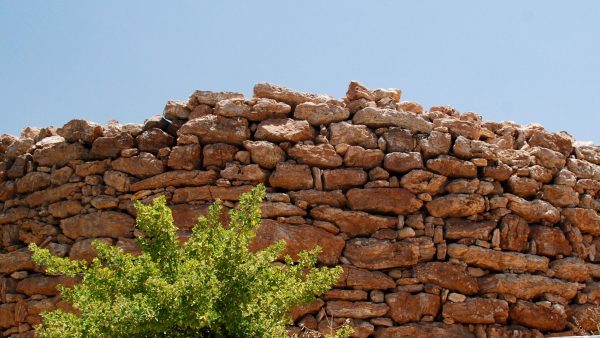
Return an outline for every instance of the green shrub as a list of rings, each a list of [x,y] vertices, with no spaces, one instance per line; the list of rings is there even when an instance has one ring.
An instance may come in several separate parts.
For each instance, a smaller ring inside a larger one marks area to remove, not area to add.
[[[32,244],[33,258],[36,263],[46,267],[48,273],[54,275],[79,276],[83,281],[72,288],[61,288],[62,297],[78,309],[79,315],[59,310],[42,314],[43,324],[37,327],[37,334],[43,337],[285,337],[285,326],[291,322],[289,312],[295,306],[310,302],[333,285],[341,273],[341,268],[315,267],[318,248],[308,252],[302,252],[295,263],[287,256],[284,264],[273,263],[280,257],[286,243],[282,241],[258,252],[250,252],[248,246],[261,222],[259,205],[266,192],[262,185],[241,196],[239,207],[230,211],[230,223],[226,229],[219,221],[222,207],[219,201],[210,207],[207,217],[201,217],[187,243],[180,245],[171,213],[164,197],[156,198],[151,206],[137,203],[137,227],[145,234],[137,239],[142,253],[137,256],[125,252],[119,248],[98,242],[93,242],[99,256],[90,263],[52,256],[48,251]],[[347,336],[350,330],[346,327],[339,335]]]

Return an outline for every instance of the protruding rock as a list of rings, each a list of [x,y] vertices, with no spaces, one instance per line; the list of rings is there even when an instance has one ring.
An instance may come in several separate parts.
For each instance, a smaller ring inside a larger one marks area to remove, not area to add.
[[[271,175],[269,179],[270,185],[275,188],[281,188],[287,190],[300,190],[311,189],[313,186],[313,178],[310,169],[307,165],[298,165],[285,163],[281,163],[276,165],[276,170]]]
[[[188,105],[193,107],[202,104],[208,105],[213,107],[220,101],[228,99],[239,98],[243,98],[243,94],[235,92],[220,92],[204,91],[196,90],[190,97]]]
[[[408,129],[414,132],[429,133],[432,129],[432,123],[424,119],[418,115],[407,112],[388,109],[375,108],[371,107],[367,107],[354,114],[353,121],[354,124],[362,124],[373,128],[394,126]]]
[[[445,184],[448,179],[444,176],[435,174],[425,170],[413,170],[403,175],[400,181],[400,185],[404,188],[416,194],[425,193],[432,195],[439,193]]]
[[[369,149],[377,148],[377,139],[374,133],[367,127],[363,125],[354,125],[344,121],[345,122],[332,123],[329,128],[330,134],[330,143],[333,145],[344,144],[360,146]]]
[[[377,149],[365,149],[359,146],[350,146],[346,152],[344,156],[344,165],[351,167],[358,167],[366,169],[371,169],[376,167],[380,165],[384,158],[384,154],[381,150]]]
[[[292,108],[287,104],[270,99],[256,98],[248,100],[241,98],[234,98],[218,102],[215,109],[215,114],[228,117],[242,117],[247,119],[250,121],[260,121],[272,118],[282,118],[287,117]]]
[[[373,238],[367,239],[358,238],[348,241],[344,250],[344,256],[349,259],[352,264],[360,268],[374,270],[398,267],[406,267],[415,265],[420,260],[422,255],[420,245],[421,244],[407,241],[393,242],[385,240],[378,240]]]
[[[21,194],[35,191],[44,189],[50,185],[50,175],[46,173],[38,172],[31,172],[16,181],[16,192]]]
[[[257,83],[254,87],[254,96],[260,98],[268,98],[287,103],[293,107],[305,102],[324,103],[332,99],[330,96],[300,92],[286,87],[268,83]]]
[[[237,147],[229,144],[223,143],[215,143],[204,146],[203,150],[202,159],[204,168],[213,167],[225,168],[226,164],[234,160],[235,155],[238,151]]]
[[[438,322],[428,323],[419,322],[421,323],[404,324],[406,325],[391,327],[379,327],[376,332],[375,338],[395,338],[400,337],[423,338],[471,338],[476,336],[465,327],[458,324],[450,325]]]
[[[145,131],[141,134],[136,137],[136,141],[138,146],[138,149],[143,152],[149,152],[155,154],[157,153],[159,149],[172,146],[174,142],[174,138],[162,130],[157,128],[152,128]]]
[[[445,303],[443,310],[442,315],[445,320],[450,320],[455,323],[478,324],[489,324],[498,323],[503,324],[507,321],[509,313],[509,307],[507,302],[503,300],[475,298],[471,298],[464,302],[456,303]]]
[[[439,174],[449,177],[456,177],[473,178],[477,177],[477,168],[472,162],[464,161],[455,158],[451,156],[442,155],[436,158],[428,160],[426,164],[427,168],[432,171]]]
[[[523,272],[535,272],[539,271],[544,272],[548,270],[549,258],[532,255],[513,252],[505,252],[482,248],[477,246],[468,246],[460,244],[450,244],[448,247],[448,255],[452,258],[454,258],[473,266],[499,271],[509,270]]]
[[[395,173],[405,173],[414,169],[420,169],[424,168],[422,158],[420,153],[416,152],[393,152],[385,155],[384,162],[384,168],[389,171]]]
[[[580,208],[565,208],[562,213],[566,220],[566,221],[579,228],[581,231],[589,233],[593,235],[600,235],[600,216],[595,210]]]
[[[112,211],[106,211],[80,215],[62,220],[60,226],[64,234],[68,237],[74,239],[80,238],[101,237],[131,237],[133,233],[133,228],[135,221],[129,215]]]
[[[121,150],[131,148],[134,143],[134,138],[128,133],[121,133],[117,136],[105,137],[100,137],[95,140],[92,145],[91,152],[91,156],[95,158],[116,158],[120,154]]]
[[[441,287],[468,295],[476,294],[479,290],[477,282],[477,279],[469,275],[465,266],[446,262],[431,262],[420,264],[414,267],[414,276],[422,283],[431,283]]]
[[[319,103],[307,102],[297,105],[294,111],[294,119],[307,120],[312,126],[327,125],[334,122],[344,121],[349,117],[350,113],[348,109],[335,101],[331,101],[326,103]]]
[[[571,246],[561,229],[557,227],[552,227],[535,225],[530,227],[531,229],[530,238],[535,245],[537,254],[552,257],[558,255],[570,255],[572,250]]]
[[[388,305],[380,303],[364,302],[333,301],[329,301],[326,305],[326,311],[329,316],[337,317],[356,318],[361,319],[379,317],[383,316],[387,313],[389,309]]]
[[[350,188],[364,185],[368,180],[368,174],[364,170],[360,169],[335,169],[331,170],[327,170],[323,171],[323,182],[325,190],[346,190]]]
[[[127,158],[122,157],[112,162],[112,169],[124,172],[140,178],[145,178],[160,174],[164,171],[164,163],[149,153],[142,153],[139,155]]]
[[[385,300],[390,309],[389,315],[396,323],[401,324],[412,322],[420,322],[423,316],[429,316],[436,317],[440,309],[441,305],[440,296],[424,293],[420,293],[416,295],[412,295],[407,292],[398,292],[385,295]]]
[[[187,102],[175,101],[167,101],[163,113],[164,117],[170,120],[177,120],[175,119],[183,120],[187,119],[190,113],[190,110],[187,106]]]
[[[314,131],[307,121],[295,120],[287,118],[283,119],[271,119],[263,121],[259,124],[254,136],[259,140],[264,140],[274,142],[291,142],[295,143],[307,140],[312,140],[314,136]]]
[[[88,152],[84,145],[80,143],[66,143],[63,137],[57,136],[51,136],[37,143],[38,149],[34,150],[33,157],[34,161],[38,163],[39,165],[51,167],[55,165],[58,166],[63,166],[75,159],[87,159],[88,155]]]
[[[550,293],[558,295],[570,301],[577,294],[578,288],[578,284],[565,282],[540,275],[518,274],[506,273],[504,274],[494,274],[483,277],[478,280],[481,293],[493,293],[513,295],[520,299],[529,300],[540,296],[546,293]]]
[[[191,170],[195,169],[199,166],[200,162],[201,154],[201,146],[198,144],[189,144],[187,145],[177,146],[173,147],[168,160],[168,167],[177,170]]]
[[[523,251],[527,249],[530,229],[526,220],[521,217],[514,214],[508,214],[502,218],[500,226],[500,237],[502,250]]]
[[[543,130],[537,130],[532,132],[532,134],[527,141],[528,144],[533,147],[537,146],[547,148],[559,152],[565,156],[569,156],[573,149],[573,141],[572,137],[564,132],[557,133],[553,133]]]
[[[176,187],[179,186],[202,186],[214,183],[218,176],[216,172],[211,170],[207,171],[201,171],[197,170],[189,171],[180,170],[176,171],[171,171],[156,175],[146,179],[131,184],[130,189],[131,191],[136,192],[142,190],[150,190],[172,186]]]
[[[505,194],[509,199],[508,208],[518,215],[524,218],[529,223],[533,223],[546,222],[550,224],[554,224],[560,221],[560,211],[547,202],[536,199],[532,201],[528,201],[522,198],[513,195]]]
[[[80,140],[87,144],[91,145],[94,141],[94,140],[103,135],[103,128],[99,125],[88,121],[82,120],[74,119],[65,124],[62,128],[57,129],[57,134],[65,138],[66,141],[71,143],[76,142]]]
[[[334,223],[339,227],[341,231],[353,237],[363,235],[368,236],[380,229],[387,229],[394,228],[397,223],[397,219],[392,217],[388,217],[372,215],[364,212],[356,211],[346,211],[339,209],[326,206],[319,206],[311,209],[311,215],[314,219],[326,221]]]
[[[327,205],[333,207],[341,207],[345,206],[347,202],[346,197],[340,190],[330,191],[306,190],[302,190],[298,191],[293,191],[287,192],[293,202],[296,203],[299,201],[306,201],[308,205],[312,207],[320,205]]]
[[[265,141],[245,141],[243,144],[245,149],[249,151],[251,156],[252,162],[259,164],[262,167],[268,169],[273,169],[279,163],[285,161],[285,153],[280,147],[275,144]]]

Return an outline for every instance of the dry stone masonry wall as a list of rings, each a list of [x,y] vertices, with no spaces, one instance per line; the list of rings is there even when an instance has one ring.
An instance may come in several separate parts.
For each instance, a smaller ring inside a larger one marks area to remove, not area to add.
[[[5,134],[0,140],[0,328],[4,336],[31,337],[43,311],[70,307],[57,296],[56,285],[75,283],[67,278],[46,276],[32,261],[26,245],[32,242],[50,249],[56,255],[88,260],[95,255],[90,242],[96,238],[135,253],[133,200],[149,201],[159,195],[167,195],[183,241],[209,204],[218,197],[233,208],[240,194],[263,182],[270,192],[262,206],[263,224],[253,245],[257,249],[282,239],[287,242],[287,254],[321,245],[320,264],[344,266],[344,273],[334,289],[324,294],[316,303],[294,310],[295,333],[302,327],[323,332],[349,319],[357,337],[534,337],[554,334],[576,334],[595,329],[600,320],[600,199],[600,147],[577,144],[566,132],[552,133],[537,125],[520,126],[510,122],[486,122],[477,113],[461,113],[445,105],[424,110],[420,104],[402,100],[398,89],[369,89],[354,81],[341,101],[328,96],[304,93],[268,83],[256,84],[253,98],[244,98],[241,93],[196,91],[187,102],[168,101],[163,116],[153,116],[140,125],[111,122],[106,126],[75,119],[60,128],[26,128],[19,139]]]

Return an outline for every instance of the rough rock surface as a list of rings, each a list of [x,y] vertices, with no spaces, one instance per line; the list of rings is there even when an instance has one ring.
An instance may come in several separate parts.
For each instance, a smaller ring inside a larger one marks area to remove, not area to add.
[[[287,244],[285,253],[296,257],[300,251],[320,245],[319,264],[342,266],[344,272],[335,286],[312,303],[293,310],[291,332],[300,332],[300,325],[325,334],[348,320],[357,337],[531,337],[573,334],[596,329],[600,316],[600,146],[580,144],[565,132],[549,132],[538,125],[521,126],[511,122],[488,122],[476,113],[461,113],[449,106],[423,107],[416,102],[402,101],[400,89],[371,89],[353,80],[344,98],[336,99],[267,83],[258,83],[250,99],[237,92],[195,91],[187,101],[167,101],[162,116],[152,116],[141,124],[121,124],[113,120],[105,126],[82,120],[73,120],[59,128],[25,128],[20,137],[0,135],[0,336],[31,337],[43,311],[65,306],[57,295],[56,284],[75,282],[63,277],[50,277],[34,264],[25,245],[35,242],[62,256],[89,260],[96,254],[90,243],[96,239],[136,252],[133,201],[147,201],[164,194],[182,235],[189,232],[215,199],[221,199],[228,209],[235,207],[241,195],[260,182],[266,184],[268,195],[261,205],[263,222],[251,247],[257,250],[283,239]],[[220,220],[226,224],[229,217],[225,209]]]

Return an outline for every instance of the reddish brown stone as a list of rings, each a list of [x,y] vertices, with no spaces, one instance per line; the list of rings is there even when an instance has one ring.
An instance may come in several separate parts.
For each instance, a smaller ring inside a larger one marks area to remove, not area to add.
[[[302,103],[307,102],[320,103],[329,101],[331,97],[324,95],[320,95],[309,93],[300,92],[289,88],[269,83],[256,83],[253,90],[254,94],[254,97],[261,98],[267,98],[286,103],[292,106],[296,106]]]
[[[371,189],[352,189],[347,192],[348,204],[351,209],[377,213],[391,213],[401,215],[411,214],[419,210],[423,204],[422,201],[418,200],[413,193],[401,188],[373,188]]]
[[[566,220],[566,221],[579,228],[581,231],[589,233],[593,235],[600,235],[600,217],[595,210],[579,208],[567,208],[563,209],[562,213]]]
[[[323,294],[323,299],[327,301],[332,300],[357,301],[367,300],[368,296],[368,292],[361,290],[346,290],[335,289],[328,291]]]
[[[105,211],[75,216],[62,220],[60,226],[63,232],[67,237],[75,239],[79,238],[100,237],[131,237],[135,221],[129,215],[112,211]]]
[[[243,193],[250,191],[253,187],[249,185],[243,185],[245,186],[229,187],[210,186],[192,187],[187,187],[176,189],[173,195],[172,201],[175,203],[185,203],[193,201],[212,201],[219,199],[225,201],[237,201]]]
[[[389,309],[388,305],[380,303],[364,302],[335,301],[334,301],[328,301],[325,308],[328,316],[338,317],[355,318],[361,319],[379,317],[383,316],[387,313]]]
[[[67,197],[76,193],[81,189],[81,183],[68,183],[55,188],[49,188],[41,191],[37,191],[32,193],[27,196],[24,200],[29,208],[36,207],[45,204],[54,203],[67,198]]]
[[[543,130],[535,130],[527,141],[528,144],[533,147],[537,146],[547,148],[559,152],[565,156],[570,155],[573,149],[573,141],[571,137],[567,134],[563,132],[557,133],[553,133]]]
[[[549,262],[548,258],[544,257],[513,252],[505,252],[488,249],[476,246],[468,246],[460,244],[450,244],[448,247],[448,255],[452,258],[460,260],[470,265],[487,269],[498,271],[503,271],[507,270],[535,272],[539,271],[543,272],[547,271]]]
[[[500,225],[500,241],[502,249],[516,251],[525,251],[528,247],[528,241],[530,230],[526,220],[514,214],[508,214],[502,218]]]
[[[86,143],[91,145],[94,141],[94,140],[103,135],[103,130],[102,126],[96,124],[88,121],[75,119],[68,122],[61,128],[57,129],[57,134],[65,138],[66,142],[76,142],[80,140]]]
[[[372,215],[364,212],[356,211],[346,211],[326,206],[318,206],[311,210],[311,217],[317,220],[321,220],[334,223],[339,227],[341,231],[351,236],[371,235],[376,231],[380,229],[385,229],[394,228],[397,222],[397,218]]]
[[[123,132],[116,136],[108,137],[100,137],[95,140],[92,145],[91,152],[92,157],[97,158],[116,158],[120,154],[121,150],[125,149],[132,148],[134,143],[134,138],[128,133]]]
[[[476,278],[473,277],[468,274],[465,266],[446,262],[431,262],[420,264],[414,267],[414,276],[422,283],[431,283],[447,289],[459,292],[463,294],[470,295],[476,294],[479,290]]]
[[[253,98],[248,100],[241,98],[232,98],[217,102],[215,109],[215,114],[230,117],[242,117],[247,119],[250,121],[260,121],[272,118],[282,118],[287,117],[292,108],[287,104],[270,99],[260,98]]]
[[[360,169],[336,169],[332,170],[323,170],[323,182],[325,190],[346,190],[350,188],[364,185],[368,180],[368,174],[364,170]]]
[[[176,171],[169,171],[131,184],[130,189],[131,191],[136,192],[142,190],[149,190],[171,186],[177,187],[178,186],[201,186],[211,184],[217,179],[218,175],[214,170],[204,171],[194,170],[192,171],[178,170]]]
[[[282,119],[270,119],[263,121],[259,124],[254,136],[258,140],[264,140],[274,142],[291,142],[295,143],[307,140],[312,140],[314,136],[314,131],[307,121],[302,121],[286,118]]]
[[[50,175],[46,173],[40,172],[30,172],[21,178],[17,179],[16,184],[16,192],[20,194],[31,192],[44,189],[50,185]]]
[[[398,128],[392,128],[383,134],[383,138],[386,142],[387,145],[385,149],[387,153],[400,152],[410,152],[414,150],[416,142],[411,131],[406,129]]]
[[[499,162],[496,166],[487,166],[483,168],[483,176],[488,177],[500,182],[508,180],[512,176],[513,171],[511,167],[503,163]]]
[[[281,188],[287,190],[304,190],[313,188],[313,177],[308,165],[298,165],[285,163],[281,163],[276,165],[276,170],[269,176],[269,184],[275,188]]]
[[[344,251],[344,256],[354,265],[360,268],[374,270],[398,267],[406,267],[415,265],[424,256],[425,252],[423,251],[428,244],[411,242],[406,240],[404,241],[395,242],[384,240],[358,238],[347,241]],[[434,244],[428,239],[431,248]]]
[[[220,92],[204,91],[196,90],[190,97],[188,104],[188,106],[194,107],[202,104],[211,106],[215,106],[218,102],[223,100],[235,98],[242,98],[244,97],[242,93],[232,92]]]
[[[377,148],[377,139],[374,133],[367,127],[363,125],[354,125],[347,122],[340,122],[336,123],[332,123],[329,128],[330,134],[329,140],[332,145],[345,144],[363,147],[369,149]]]
[[[557,227],[539,226],[531,226],[530,238],[535,244],[537,254],[552,257],[558,255],[570,255],[572,250],[571,246],[561,229]]]
[[[350,167],[358,167],[366,169],[371,169],[376,167],[380,165],[384,158],[384,154],[381,150],[377,149],[365,149],[359,146],[350,146],[346,152],[344,156],[344,165]]]
[[[355,289],[364,290],[378,290],[393,289],[396,285],[395,281],[384,273],[377,271],[370,271],[356,268],[351,266],[344,267],[347,273],[345,284],[345,286]]]
[[[262,218],[275,218],[280,217],[301,216],[306,216],[306,211],[294,205],[288,203],[280,202],[263,202],[260,207],[261,209],[261,214]]]
[[[55,140],[47,143],[40,148],[35,150],[33,154],[33,160],[42,166],[46,166],[50,167],[55,166],[64,166],[72,160],[79,159],[87,159],[88,155],[88,151],[82,143],[66,143],[60,136],[55,136],[44,139],[44,140],[52,138]]]
[[[1,304],[0,307],[0,328],[5,329],[18,325],[15,320],[15,304],[13,303],[9,303],[7,304]]]
[[[386,154],[384,160],[384,168],[390,172],[399,173],[405,173],[414,169],[420,169],[424,168],[422,159],[420,153],[416,152],[411,152],[407,153],[401,152],[395,152]]]
[[[0,254],[0,273],[4,273],[9,274],[21,270],[33,270],[35,266],[36,266],[31,257],[31,253],[27,250],[22,250],[18,251],[12,251],[14,252]]]
[[[498,323],[503,324],[507,321],[509,313],[508,303],[504,300],[476,298],[472,298],[460,303],[452,303],[450,302],[445,304],[442,313],[444,319],[459,323],[474,324],[489,324]]]
[[[540,330],[541,331],[561,331],[567,326],[567,317],[565,312],[550,307],[519,300],[510,310],[510,318],[513,322],[513,323]]]
[[[223,143],[216,143],[204,146],[203,151],[203,165],[205,168],[213,166],[223,168],[229,162],[233,161],[238,148],[232,145]]]
[[[520,299],[529,300],[533,299],[547,293],[556,294],[568,300],[574,298],[578,290],[578,284],[565,282],[540,275],[518,274],[506,273],[504,274],[495,274],[486,276],[479,278],[478,282],[481,293],[493,293],[513,295]]]
[[[419,322],[423,316],[429,316],[436,317],[440,309],[441,303],[439,296],[425,293],[420,293],[416,295],[412,295],[407,292],[399,292],[385,295],[385,300],[390,309],[389,315],[396,323],[401,324],[412,322]]]
[[[568,258],[559,259],[554,261],[550,263],[550,269],[549,274],[556,278],[559,278],[563,280],[574,282],[585,282],[591,278],[590,273],[589,265],[581,259],[576,257],[566,257]]]
[[[346,197],[340,190],[330,191],[306,190],[302,190],[298,191],[293,191],[287,192],[293,202],[296,203],[299,201],[306,201],[308,205],[312,207],[320,205],[328,205],[332,207],[341,207],[345,206],[347,202]]]
[[[122,172],[113,170],[109,170],[104,173],[103,178],[104,182],[107,186],[111,187],[120,192],[127,192],[130,190],[131,182],[131,178],[126,174]]]
[[[419,140],[419,147],[423,157],[427,159],[436,157],[440,155],[446,155],[449,153],[452,143],[451,135],[448,133],[444,133],[436,131],[432,131],[428,137]]]
[[[425,170],[413,170],[403,175],[400,181],[400,185],[404,188],[416,194],[422,193],[426,193],[434,195],[440,192],[443,187],[446,183],[447,179],[445,176],[435,174]]]
[[[413,323],[395,327],[379,327],[376,332],[375,338],[396,338],[400,337],[423,338],[468,338],[476,336],[465,327],[458,324],[450,325],[436,322],[432,323],[424,323]]]
[[[291,317],[292,321],[296,322],[299,318],[301,318],[307,314],[311,313],[315,313],[319,311],[325,305],[324,301],[320,299],[316,299],[316,300],[310,303],[303,305],[297,306],[291,310]]]
[[[197,136],[202,144],[219,143],[227,143],[236,145],[240,145],[250,137],[250,131],[248,127],[248,120],[241,118],[230,118],[214,115],[207,115],[187,121],[178,131],[179,135],[191,134]]]
[[[536,195],[539,190],[542,186],[542,184],[531,178],[525,177],[521,177],[514,175],[509,178],[508,183],[509,191],[518,196],[525,197],[531,197]]]
[[[0,214],[0,225],[17,222],[22,219],[29,217],[33,217],[35,213],[33,210],[28,209],[24,207],[16,207],[18,208],[13,208],[1,213]]]
[[[161,173],[165,170],[163,162],[149,153],[142,153],[137,156],[126,158],[121,157],[112,162],[112,169],[127,173],[140,178],[147,178]]]
[[[529,201],[513,195],[507,194],[505,196],[509,198],[508,208],[518,215],[524,218],[529,223],[536,223],[545,222],[550,224],[554,224],[560,221],[560,211],[547,202],[536,199],[532,201]]]
[[[284,240],[286,244],[283,254],[289,255],[294,259],[298,259],[298,253],[303,250],[310,250],[318,245],[321,249],[318,259],[321,263],[329,265],[334,265],[338,263],[341,252],[344,247],[344,241],[341,237],[333,235],[321,229],[307,225],[292,225],[278,222],[266,219],[262,221],[262,226],[258,229],[257,234],[251,245],[251,250],[260,250],[280,240]]]
[[[85,260],[90,261],[97,256],[97,251],[93,246],[93,242],[96,241],[110,245],[113,245],[113,240],[109,238],[90,238],[76,241],[72,246],[69,252],[69,258],[75,260]]]
[[[174,138],[162,130],[157,128],[152,128],[145,131],[136,137],[136,141],[138,146],[138,149],[143,152],[149,152],[155,154],[157,153],[159,149],[172,146],[174,142]]]
[[[497,160],[498,146],[482,141],[474,140],[470,140],[460,135],[456,140],[453,147],[453,151],[454,155],[460,158],[467,159],[477,158],[481,158],[489,160]]]
[[[285,152],[279,147],[275,144],[265,141],[245,141],[243,144],[245,149],[249,151],[251,156],[252,162],[259,164],[262,167],[268,169],[273,169],[279,163],[285,161]]]
[[[475,194],[451,194],[436,198],[430,202],[426,203],[426,208],[430,214],[436,217],[465,217],[484,212],[486,207],[485,204],[485,200],[481,195]]]
[[[496,221],[484,221],[480,222],[472,221],[461,218],[449,218],[445,220],[445,238],[451,240],[459,240],[465,238],[471,238],[485,241],[489,240],[491,232],[496,228]]]
[[[348,109],[338,104],[338,102],[332,101],[325,103],[318,103],[308,102],[302,103],[295,107],[294,112],[294,119],[307,120],[312,126],[327,125],[331,123],[345,120],[349,117],[350,113]]]
[[[367,107],[355,113],[352,120],[354,124],[358,125],[363,124],[371,128],[388,127],[398,127],[410,130],[416,132],[429,133],[432,129],[432,124],[420,116],[412,113],[390,109],[386,109],[370,107]]]
[[[453,118],[443,118],[441,119],[435,119],[433,123],[433,128],[440,127],[444,127],[448,128],[449,132],[455,137],[462,136],[468,139],[477,140],[481,137],[481,127],[476,123],[469,121],[460,120]]]
[[[6,181],[1,183],[0,184],[0,202],[4,202],[13,198],[15,194],[16,190],[15,182],[11,181]]]
[[[576,326],[577,328],[586,332],[596,332],[598,329],[598,324],[600,321],[600,306],[588,304],[581,305],[572,305],[568,307],[567,312],[569,322]]]
[[[450,156],[442,155],[438,157],[427,161],[426,165],[428,169],[436,173],[449,177],[456,177],[473,178],[477,176],[477,168],[472,162],[464,161],[455,158]]]
[[[75,169],[75,173],[79,176],[83,177],[91,175],[100,175],[110,168],[110,160],[106,160],[102,161],[94,161],[82,163],[77,165]]]
[[[17,283],[16,290],[17,292],[25,294],[31,296],[36,294],[40,295],[53,296],[58,294],[57,285],[63,285],[66,287],[72,287],[76,282],[75,278],[63,277],[64,276],[56,277],[38,276],[34,276],[22,280]]]
[[[334,168],[342,165],[342,157],[338,155],[333,146],[329,144],[311,145],[296,144],[296,145],[288,150],[288,155],[299,163],[306,164],[310,166],[313,166],[325,168]]]
[[[201,146],[198,144],[188,144],[190,145],[174,146],[169,156],[168,162],[168,166],[173,169],[178,170],[191,170],[195,169],[199,166],[200,162],[201,154]]]

